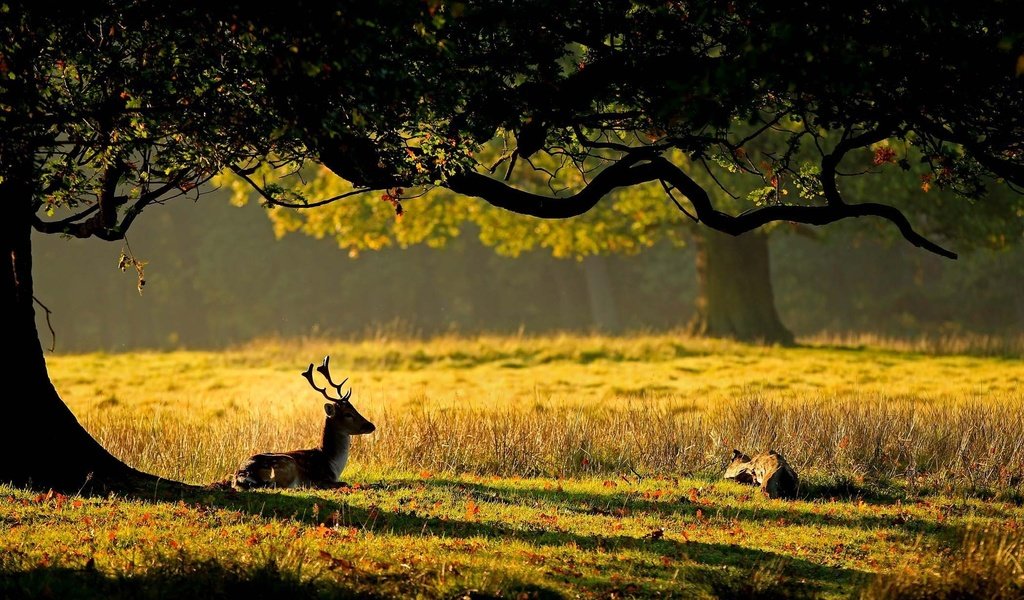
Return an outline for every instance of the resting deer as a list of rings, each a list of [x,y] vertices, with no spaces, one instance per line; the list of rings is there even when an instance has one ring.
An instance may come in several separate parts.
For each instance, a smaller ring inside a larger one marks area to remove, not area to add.
[[[798,476],[783,456],[773,450],[750,457],[734,448],[733,457],[723,477],[743,483],[760,486],[763,492],[771,498],[792,498],[796,497],[799,485]]]
[[[317,448],[279,453],[256,454],[243,462],[233,479],[232,484],[236,489],[318,487],[340,487],[339,478],[348,460],[352,436],[372,433],[376,427],[361,415],[350,402],[351,389],[343,395],[341,391],[348,378],[337,384],[333,382],[329,370],[329,356],[325,356],[322,365],[316,369],[337,392],[339,398],[332,398],[325,388],[318,387],[314,382],[313,363],[302,374],[313,388],[324,396],[329,402],[324,406],[326,417],[321,445]]]

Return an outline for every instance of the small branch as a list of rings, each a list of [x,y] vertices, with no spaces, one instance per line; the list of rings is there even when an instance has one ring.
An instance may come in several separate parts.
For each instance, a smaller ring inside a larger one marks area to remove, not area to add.
[[[42,233],[63,233],[68,226],[71,225],[95,212],[99,209],[99,204],[92,204],[92,205],[78,213],[61,220],[47,222],[34,216],[33,226],[36,230]]]
[[[766,131],[780,122],[784,117],[792,112],[792,108],[788,108],[775,116],[773,119],[764,123],[762,127],[759,128],[734,144],[730,144],[735,149],[742,148],[745,144],[758,137]]]
[[[706,160],[702,157],[700,160],[701,165],[702,165],[707,173],[721,190],[733,199],[739,199],[739,196],[734,194],[727,189],[720,181],[715,175],[708,164]]]
[[[668,196],[680,211],[684,213],[688,217],[695,222],[700,222],[696,215],[694,215],[685,209],[679,201],[675,197],[672,190],[664,180],[661,180],[660,182]]]
[[[52,311],[33,294],[33,301],[41,307],[45,312],[45,316],[47,325],[51,334],[51,347],[47,350],[51,353],[55,351],[56,337],[55,331],[52,325],[51,320]]]
[[[891,131],[886,127],[880,126],[878,128],[853,137],[848,137],[849,130],[845,131],[841,140],[831,152],[822,156],[821,165],[821,180],[823,192],[827,203],[831,206],[843,205],[844,201],[839,192],[836,180],[838,165],[848,152],[854,149],[868,146],[886,139],[891,135]]]
[[[282,201],[275,198],[269,194],[258,184],[249,177],[250,170],[242,169],[232,166],[231,170],[245,181],[251,187],[270,205],[288,208],[299,209],[305,209],[319,207],[349,197],[365,193],[372,191],[372,188],[361,188],[353,190],[328,198],[316,201],[301,204]]]

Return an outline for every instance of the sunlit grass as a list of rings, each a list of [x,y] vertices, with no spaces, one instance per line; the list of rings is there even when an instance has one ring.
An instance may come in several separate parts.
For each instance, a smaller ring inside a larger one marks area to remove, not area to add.
[[[843,597],[877,571],[939,568],[965,528],[1003,527],[1024,517],[1024,510],[1010,503],[935,494],[914,497],[900,487],[861,498],[821,495],[793,502],[770,500],[739,484],[677,477],[622,477],[566,480],[483,477],[359,470],[351,474],[361,485],[339,491],[270,492],[227,495],[207,492],[178,503],[66,498],[0,488],[6,530],[0,540],[3,571],[23,574],[1,586],[28,582],[55,588],[89,578],[131,578],[138,585],[155,585],[179,571],[210,584],[209,562],[251,579],[270,566],[287,585],[401,596],[451,597],[462,590],[513,595],[516,589],[592,597],[627,596],[714,597],[730,598],[733,582],[765,568],[788,580],[787,586],[827,597]]]
[[[377,434],[359,440],[352,460],[364,466],[530,476],[556,476],[636,470],[648,472],[708,473],[720,468],[732,446],[753,452],[773,446],[800,468],[847,476],[949,476],[970,484],[996,485],[1020,478],[1024,452],[1019,433],[1024,430],[1024,362],[1018,358],[932,354],[871,345],[855,348],[826,345],[791,348],[763,347],[663,335],[626,338],[585,336],[410,339],[262,341],[224,352],[188,352],[58,355],[48,361],[58,390],[91,431],[113,451],[131,463],[172,478],[202,483],[223,477],[242,458],[256,451],[310,446],[317,441],[322,413],[320,399],[298,375],[306,363],[331,353],[336,373],[351,376],[356,406],[379,425]]]
[[[312,447],[322,426],[322,400],[299,375],[306,364],[330,353],[335,372],[352,377],[354,404],[378,425],[377,433],[359,438],[344,479],[353,485],[348,490],[248,493],[199,492],[176,503],[48,497],[0,489],[4,531],[0,536],[0,584],[55,594],[77,586],[139,597],[162,587],[199,590],[216,578],[225,598],[272,586],[291,598],[338,594],[443,597],[466,593],[516,595],[712,597],[820,595],[843,598],[881,574],[913,572],[922,585],[952,585],[929,575],[945,569],[967,529],[1012,529],[1024,520],[1024,395],[1024,360],[980,342],[938,345],[862,339],[852,347],[821,339],[797,348],[768,348],[666,335],[620,338],[584,336],[334,340],[267,340],[220,352],[54,355],[48,362],[58,390],[93,434],[128,463],[163,476],[203,484],[221,479],[251,452]],[[752,452],[772,448],[783,452],[802,475],[798,501],[780,501],[718,478],[733,446]],[[890,577],[865,588],[876,598],[911,590]],[[962,565],[963,572],[981,573],[980,560]],[[1007,582],[1020,576],[1000,566]],[[950,355],[950,346],[974,353]]]

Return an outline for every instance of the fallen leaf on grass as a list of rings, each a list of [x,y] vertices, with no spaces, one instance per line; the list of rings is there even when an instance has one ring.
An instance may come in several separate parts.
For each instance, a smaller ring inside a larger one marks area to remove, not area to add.
[[[328,552],[324,550],[320,550],[319,553],[320,558],[328,562],[331,569],[342,569],[348,571],[354,570],[354,566],[352,562],[343,558],[336,558]]]
[[[474,520],[480,513],[480,507],[476,504],[474,500],[470,499],[467,503],[466,508],[466,515],[468,520]]]

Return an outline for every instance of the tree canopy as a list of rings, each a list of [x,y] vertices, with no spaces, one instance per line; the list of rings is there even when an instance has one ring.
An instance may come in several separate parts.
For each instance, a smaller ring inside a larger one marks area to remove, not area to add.
[[[921,2],[768,5],[756,2],[480,2],[294,4],[289,11],[264,11],[238,5],[206,10],[187,3],[171,11],[157,3],[97,4],[59,13],[10,5],[4,16],[3,86],[4,170],[34,154],[37,211],[77,210],[54,220],[36,218],[37,231],[119,238],[141,210],[229,168],[256,187],[270,205],[305,206],[326,200],[256,176],[266,164],[300,172],[316,162],[351,183],[352,191],[380,190],[393,208],[425,188],[439,186],[513,212],[554,219],[586,214],[614,189],[651,184],[652,196],[712,228],[735,234],[778,220],[821,225],[848,217],[872,216],[891,221],[909,242],[950,257],[954,254],[922,236],[886,197],[861,202],[849,180],[882,167],[910,171],[914,186],[948,188],[967,200],[983,198],[988,186],[1024,182],[1023,37],[1007,1],[935,6]],[[716,169],[746,176],[749,204],[727,211],[713,196]],[[542,159],[572,187],[563,191],[556,175],[549,193],[516,184],[524,163]]]
[[[354,121],[337,113],[317,127],[337,143],[314,131],[323,164],[358,187],[390,190],[387,200],[397,202],[415,185],[439,185],[511,211],[546,218],[567,218],[588,212],[613,189],[659,183],[688,201],[687,211],[706,226],[736,234],[776,220],[821,224],[852,216],[876,216],[893,222],[910,242],[946,256],[953,254],[922,237],[890,202],[852,202],[849,180],[883,166],[913,172],[912,188],[947,188],[967,199],[981,198],[991,183],[1020,181],[1021,83],[1017,70],[1022,43],[1006,3],[939,8],[917,4],[767,7],[760,3],[558,3],[534,2],[440,9],[437,34],[445,50],[432,66],[443,65],[441,87],[459,86],[459,101],[427,94],[416,107],[433,118],[398,130]],[[540,194],[499,180],[517,161],[546,153],[563,169],[576,169],[583,184],[559,193]],[[709,163],[750,177],[750,205],[728,214],[710,197]],[[334,160],[329,148],[355,148],[358,140],[396,140],[396,148],[346,154],[348,163]],[[290,197],[271,191],[268,202],[303,204],[307,196]],[[496,135],[503,136],[500,150],[476,151]]]

